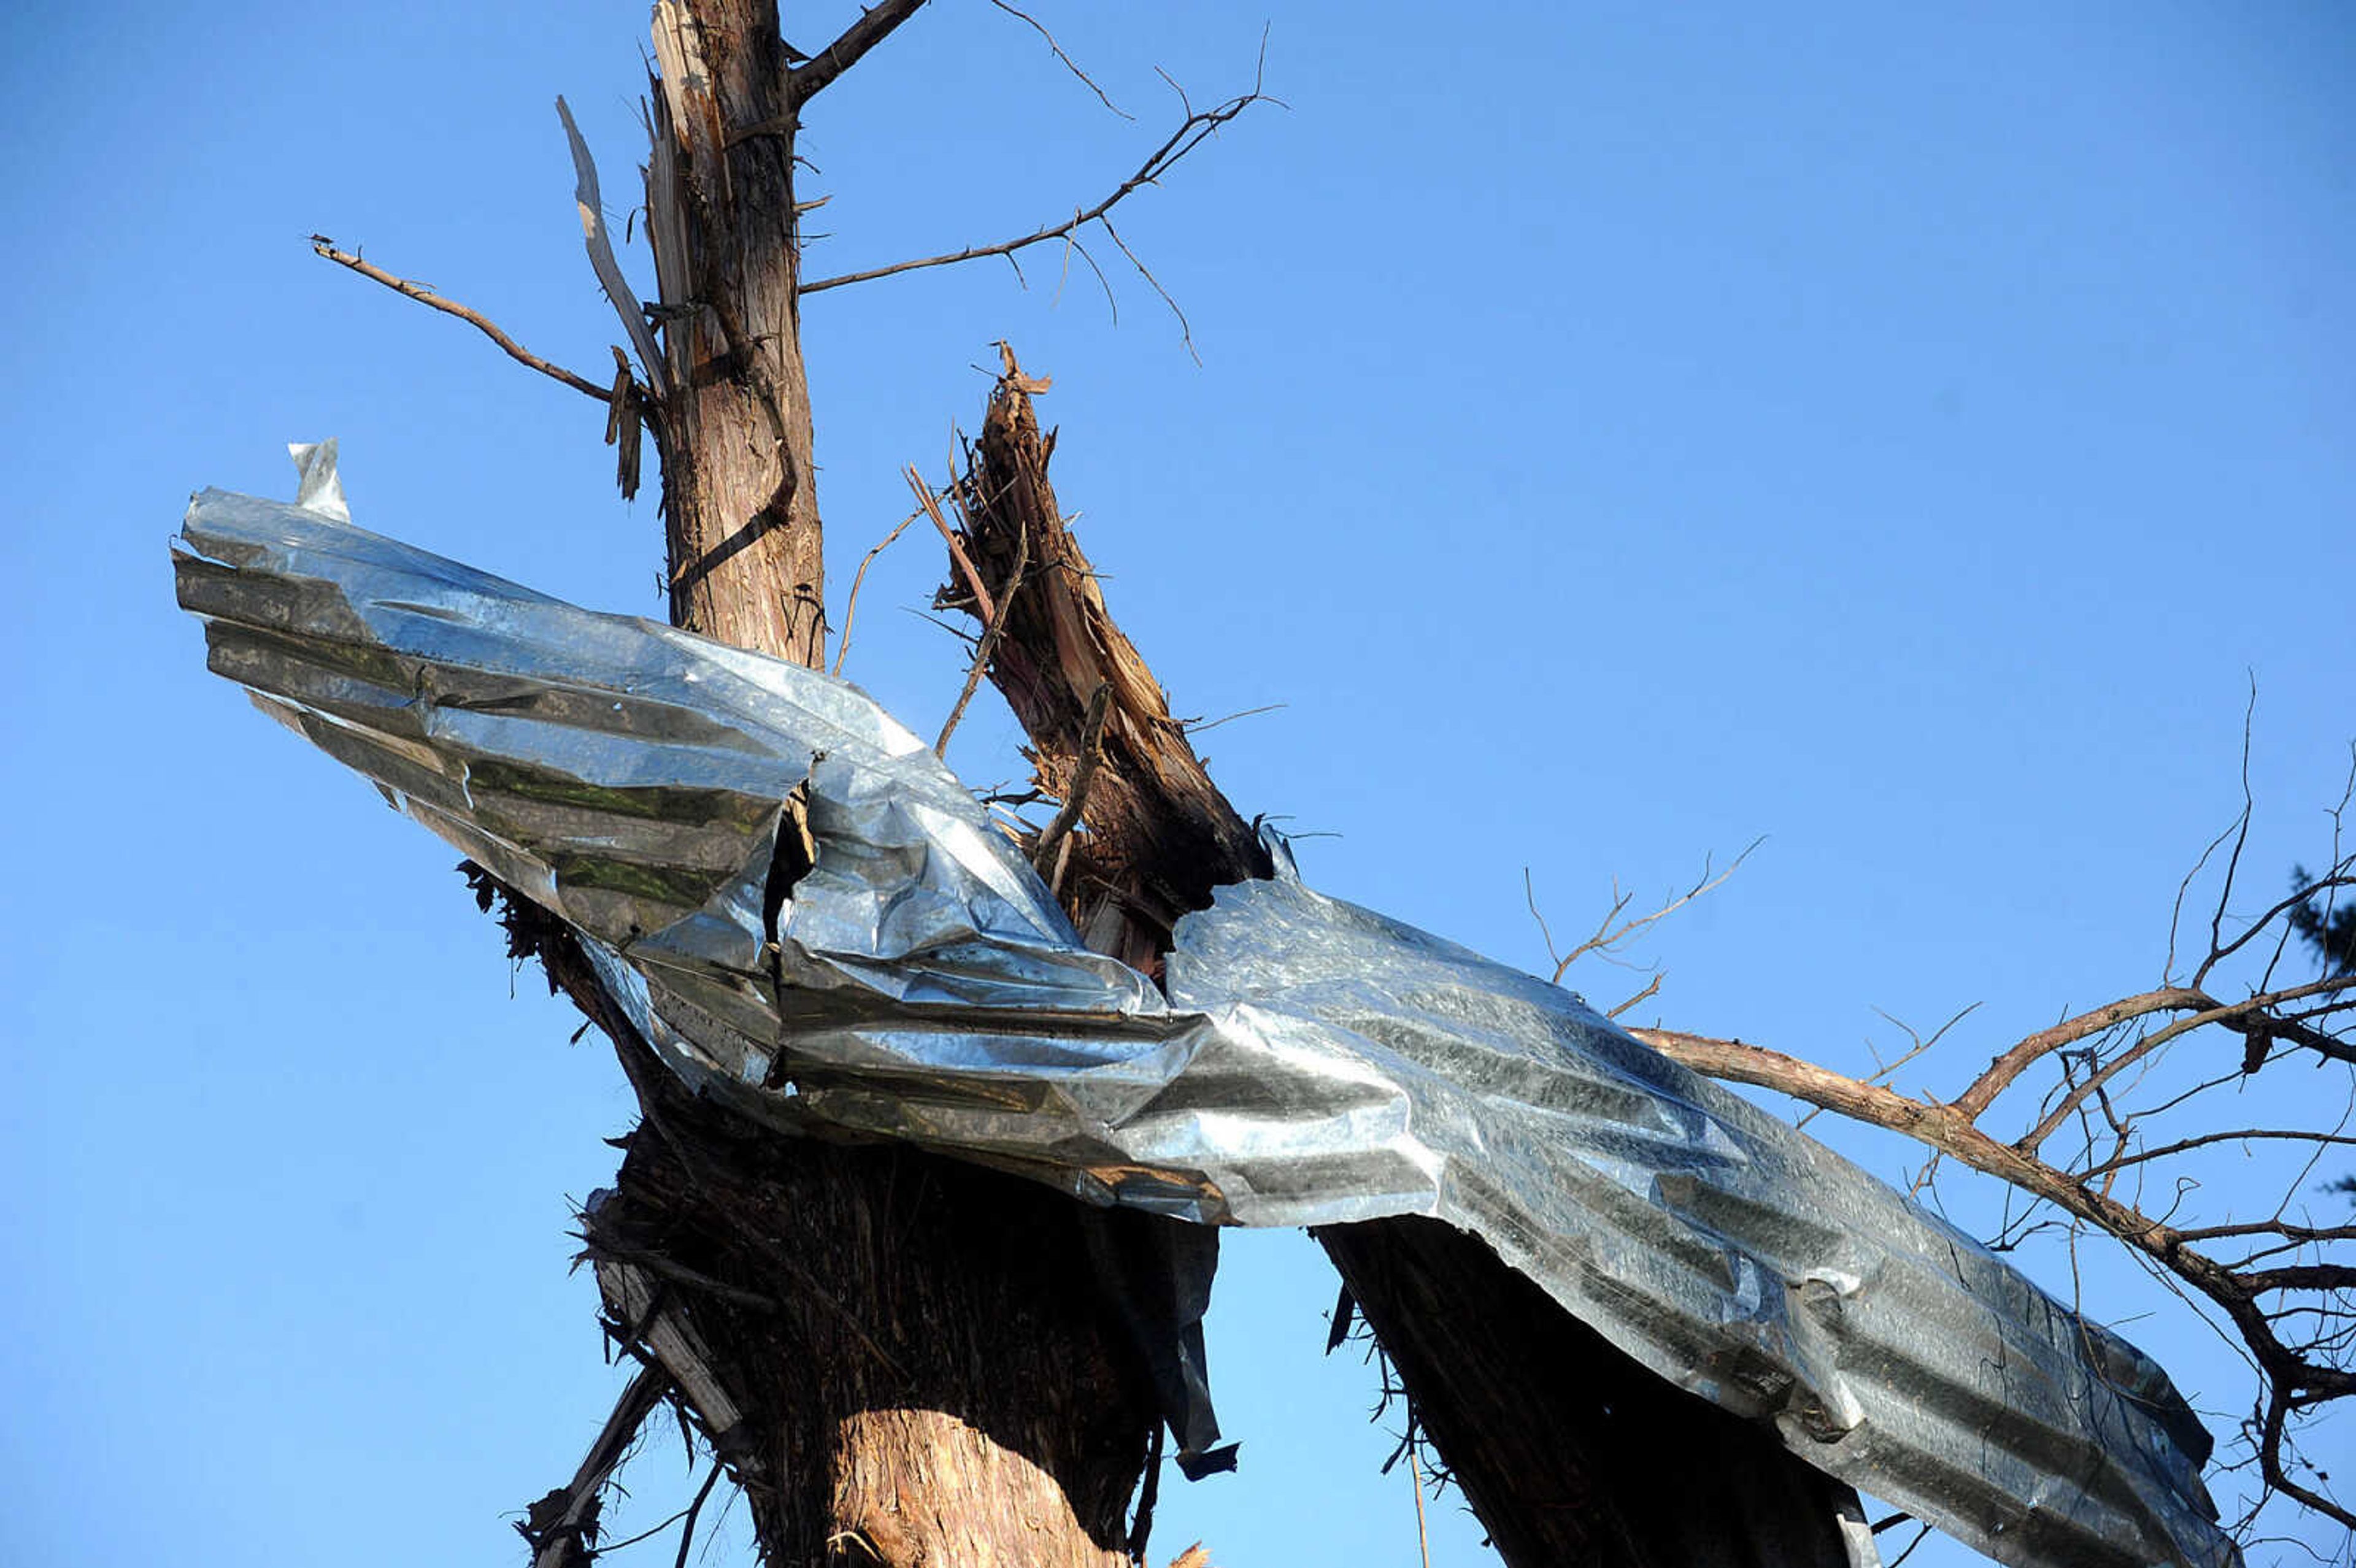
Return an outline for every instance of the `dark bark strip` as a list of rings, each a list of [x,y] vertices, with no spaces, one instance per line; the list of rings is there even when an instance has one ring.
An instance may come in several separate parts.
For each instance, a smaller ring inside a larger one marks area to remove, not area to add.
[[[1834,1568],[1847,1562],[1835,1520],[1845,1488],[1788,1453],[1770,1431],[1675,1389],[1564,1313],[1475,1237],[1433,1221],[1410,1219],[1325,1228],[1318,1235],[1394,1364],[1428,1433],[1507,1562],[1521,1568],[1586,1564],[1629,1568]],[[988,407],[965,496],[966,550],[986,580],[1002,573],[1024,531],[1036,587],[1009,613],[991,674],[1031,738],[1040,785],[1055,795],[1071,787],[1090,696],[1109,682],[1112,713],[1081,814],[1088,830],[1061,883],[1066,906],[1091,944],[1154,973],[1176,917],[1208,905],[1215,887],[1270,872],[1249,827],[1209,779],[1142,658],[1111,619],[1087,560],[1066,529],[1046,472],[1055,440],[1042,437],[1031,399],[1045,383],[1023,376],[1011,353]],[[954,572],[943,603],[966,603]]]

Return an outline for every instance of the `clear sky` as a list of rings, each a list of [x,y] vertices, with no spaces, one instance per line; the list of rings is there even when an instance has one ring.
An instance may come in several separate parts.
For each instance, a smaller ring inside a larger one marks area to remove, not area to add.
[[[1952,1094],[1991,1051],[2060,1014],[2157,981],[2177,880],[2235,806],[2242,707],[2254,677],[2253,900],[2321,843],[2356,729],[2356,19],[2332,5],[1983,6],[1038,5],[1136,124],[1110,117],[1019,23],[976,0],[941,0],[813,107],[814,272],[843,271],[1026,229],[1108,189],[1177,112],[1158,64],[1202,101],[1248,87],[1264,19],[1274,109],[1256,110],[1119,222],[1187,314],[1201,361],[1110,245],[1095,247],[1119,304],[1047,256],[892,280],[812,298],[806,321],[837,615],[851,564],[905,510],[900,464],[940,471],[1004,337],[1055,384],[1058,481],[1124,622],[1190,715],[1287,704],[1205,736],[1217,776],[1245,811],[1290,814],[1312,881],[1516,963],[1542,963],[1523,869],[1560,930],[1594,920],[1614,878],[1652,897],[1765,833],[1742,873],[1641,949],[1667,976],[1642,1015],[1867,1069],[1899,1032],[1984,1004],[1901,1088]],[[653,494],[619,503],[595,406],[507,362],[469,331],[313,259],[315,229],[484,308],[541,353],[602,378],[616,329],[580,253],[557,93],[600,152],[617,217],[635,182],[644,5],[640,4],[51,7],[5,59],[6,528],[18,561],[0,642],[15,682],[0,768],[14,893],[0,914],[10,1084],[0,1157],[2,1563],[104,1565],[502,1563],[520,1552],[502,1517],[567,1476],[611,1397],[585,1278],[568,1277],[568,1206],[608,1177],[631,1103],[608,1054],[507,965],[437,845],[203,672],[198,629],[172,607],[165,542],[196,486],[293,494],[284,443],[337,434],[356,521],[593,606],[659,615]],[[1213,1317],[1215,1385],[1243,1472],[1164,1495],[1162,1554],[1206,1535],[1221,1566],[1417,1562],[1405,1472],[1382,1478],[1365,1371],[1319,1360],[1331,1276],[1298,1237],[1233,1240]],[[848,672],[923,731],[955,697],[958,646],[915,616],[943,566],[914,534],[871,573]],[[2085,1306],[2157,1352],[2228,1436],[2248,1387],[2214,1334],[2086,1248]],[[962,730],[951,760],[977,785],[1020,772],[999,710]],[[680,1467],[659,1443],[634,1468],[625,1521],[660,1518]],[[1434,1509],[1433,1563],[1475,1564],[1479,1532],[1449,1504]],[[812,48],[851,13],[792,6],[787,36]],[[1602,966],[1570,978],[1607,1006],[1646,977]],[[1877,1171],[1903,1178],[1907,1148],[1845,1141]],[[2275,1528],[2343,1552],[2334,1531],[2285,1518]],[[2070,1261],[2023,1255],[2066,1298]],[[740,1513],[712,1560],[748,1561]],[[2314,1457],[2356,1463],[2345,1425]]]

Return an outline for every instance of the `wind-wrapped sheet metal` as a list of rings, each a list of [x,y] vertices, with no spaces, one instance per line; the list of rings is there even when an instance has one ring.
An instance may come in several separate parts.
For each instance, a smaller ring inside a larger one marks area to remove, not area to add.
[[[1213,1224],[1298,1225],[1428,1214],[1474,1232],[1569,1311],[1674,1383],[1773,1426],[1802,1458],[2012,1564],[2233,1563],[2198,1474],[2211,1439],[2159,1369],[2122,1339],[2067,1310],[1977,1244],[1792,1127],[1640,1044],[1568,992],[1303,885],[1280,844],[1274,880],[1236,886],[1177,925],[1164,996],[1140,974],[1086,949],[1016,847],[918,739],[849,683],[645,621],[587,612],[348,525],[315,454],[301,507],[208,490],[194,499],[175,551],[180,603],[206,620],[211,667],[453,845],[573,925],[615,994],[675,1072],[774,1125],[893,1137],[1045,1180],[1077,1196]],[[804,786],[816,865],[764,916],[783,801]]]

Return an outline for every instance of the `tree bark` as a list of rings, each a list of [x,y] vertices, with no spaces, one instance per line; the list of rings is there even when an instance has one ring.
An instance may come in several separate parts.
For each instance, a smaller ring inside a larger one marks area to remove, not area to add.
[[[1580,1564],[1612,1568],[1839,1568],[1850,1561],[1839,1518],[1855,1512],[1855,1494],[1787,1452],[1771,1430],[1677,1390],[1568,1315],[1472,1235],[1430,1219],[1404,1219],[1325,1228],[1317,1234],[1397,1370],[1418,1417],[1506,1562],[1519,1568]],[[1032,564],[1020,602],[1001,610],[1005,627],[991,673],[1032,740],[1040,787],[1063,795],[1077,774],[1083,714],[1099,685],[1110,688],[1103,745],[1081,806],[1089,832],[1062,869],[1061,894],[1090,944],[1157,973],[1173,921],[1208,904],[1217,885],[1269,875],[1268,861],[1248,825],[1209,778],[1141,656],[1110,618],[1089,562],[1067,530],[1047,472],[1055,437],[1041,435],[1031,395],[1045,384],[1023,375],[1007,350],[964,487],[965,552],[985,581],[997,581],[1021,549]],[[969,603],[955,560],[943,603]]]
[[[902,1149],[780,1139],[684,1091],[598,989],[569,937],[510,911],[555,977],[614,1038],[644,1111],[613,1190],[592,1209],[585,1230],[616,1333],[632,1353],[663,1365],[746,1493],[764,1562],[773,1564],[861,1563],[1108,1568],[1124,1563],[1124,1506],[1145,1467],[1157,1409],[1143,1360],[1097,1289],[1077,1206],[1042,1187]],[[915,6],[901,0],[868,13],[796,91],[774,4],[759,0],[663,0],[656,8],[648,221],[656,253],[663,350],[655,387],[674,624],[746,647],[818,667],[826,638],[811,423],[798,322],[794,134],[800,101]]]
[[[793,179],[797,111],[774,0],[662,0],[654,12],[653,151],[648,169],[648,220],[659,284],[664,351],[664,492],[671,621],[727,642],[817,666],[822,662],[825,629],[821,536],[811,460],[812,431],[797,303],[799,261]]]

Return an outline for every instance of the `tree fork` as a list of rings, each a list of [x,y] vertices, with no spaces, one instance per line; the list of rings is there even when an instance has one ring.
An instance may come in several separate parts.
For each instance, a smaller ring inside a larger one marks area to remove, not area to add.
[[[1855,1494],[1788,1452],[1769,1429],[1677,1390],[1565,1313],[1475,1237],[1435,1221],[1412,1218],[1323,1228],[1317,1234],[1399,1375],[1416,1413],[1506,1562],[1523,1568],[1592,1563],[1600,1568],[1838,1568],[1850,1561],[1839,1521],[1856,1516]],[[1211,781],[1143,658],[1111,618],[1087,558],[1068,531],[1047,474],[1055,437],[1042,435],[1031,397],[1046,388],[1001,347],[1005,370],[992,391],[964,488],[965,553],[986,581],[1026,552],[1037,587],[1009,611],[991,674],[1032,741],[1039,787],[1062,796],[1073,790],[1091,697],[1108,685],[1111,707],[1080,815],[1090,831],[1074,845],[1060,887],[1067,909],[1090,944],[1158,976],[1177,918],[1209,905],[1216,886],[1270,874],[1255,833]],[[941,603],[971,607],[955,561]]]

